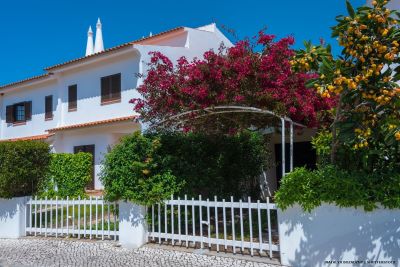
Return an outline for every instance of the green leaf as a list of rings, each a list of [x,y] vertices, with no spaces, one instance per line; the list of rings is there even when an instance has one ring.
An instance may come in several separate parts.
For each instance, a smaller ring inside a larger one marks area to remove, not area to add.
[[[347,10],[350,16],[350,17],[354,18],[355,14],[355,12],[352,6],[348,0],[346,2],[346,4]]]

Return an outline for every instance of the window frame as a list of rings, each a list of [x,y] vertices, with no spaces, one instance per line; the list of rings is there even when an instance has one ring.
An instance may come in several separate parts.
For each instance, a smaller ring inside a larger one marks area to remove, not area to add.
[[[53,120],[54,116],[53,111],[53,95],[47,95],[49,96],[45,96],[45,120]],[[51,103],[49,104],[51,104],[49,108],[50,108],[50,110],[46,109],[48,108],[48,102],[47,102],[50,98]]]
[[[77,84],[73,84],[68,86],[68,112],[73,112],[77,111],[78,103],[78,89]],[[75,100],[73,101],[71,101],[71,90],[74,90],[75,94]]]
[[[102,77],[101,77],[100,81],[100,85],[101,91],[100,89],[101,99],[101,105],[106,105],[110,104],[119,103],[121,102],[122,80],[122,76],[121,73],[117,73],[115,74],[110,75]],[[116,77],[117,81],[112,80]]]
[[[27,121],[26,116],[26,102],[21,102],[13,104],[13,123],[20,124],[18,123],[23,123]],[[22,107],[23,108],[22,111],[19,111],[23,114],[22,115],[23,119],[19,120],[18,117],[18,115],[21,115],[21,114],[18,114],[18,107]]]

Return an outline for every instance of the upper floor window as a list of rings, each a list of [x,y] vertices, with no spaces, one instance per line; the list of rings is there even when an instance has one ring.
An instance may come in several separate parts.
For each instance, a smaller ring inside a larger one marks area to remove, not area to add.
[[[17,123],[26,122],[27,120],[31,120],[32,114],[32,104],[31,100],[26,102],[22,102],[7,106],[6,109],[6,123]]]
[[[15,122],[20,122],[25,121],[25,103],[19,103],[14,105],[14,114]]]
[[[53,96],[51,95],[45,97],[45,118],[46,120],[50,120],[53,119]]]
[[[72,85],[68,87],[68,110],[69,112],[78,110],[77,109],[77,85]]]
[[[120,102],[121,100],[121,74],[119,73],[120,74],[116,74],[104,77],[101,78],[101,103],[104,104]]]

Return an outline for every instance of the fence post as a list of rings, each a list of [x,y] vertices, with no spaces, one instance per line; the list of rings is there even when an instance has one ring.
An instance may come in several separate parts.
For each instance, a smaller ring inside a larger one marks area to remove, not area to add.
[[[27,203],[30,199],[30,197],[16,197],[18,198],[6,199],[0,199],[0,238],[17,238],[21,237],[26,236],[26,225],[28,221],[27,216]]]
[[[130,248],[138,248],[142,246],[147,243],[148,239],[148,232],[146,220],[146,208],[143,206],[131,203],[132,202],[119,201],[119,239],[120,243],[123,247]]]

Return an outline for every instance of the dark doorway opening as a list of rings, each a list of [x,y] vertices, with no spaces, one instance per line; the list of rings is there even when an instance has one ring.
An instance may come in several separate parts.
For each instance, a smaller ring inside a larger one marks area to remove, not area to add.
[[[295,142],[293,145],[293,168],[300,167],[305,167],[308,169],[312,170],[316,168],[316,152],[313,148],[311,142]],[[278,184],[278,189],[282,178],[282,151],[281,144],[275,144],[276,173],[277,180]],[[290,172],[290,143],[285,143],[285,167],[286,173]]]
[[[74,152],[75,154],[81,152],[89,153],[92,154],[92,166],[91,175],[91,179],[87,185],[86,188],[88,190],[94,190],[95,188],[95,177],[94,173],[95,161],[95,145],[84,145],[80,146],[75,146],[74,148]]]

